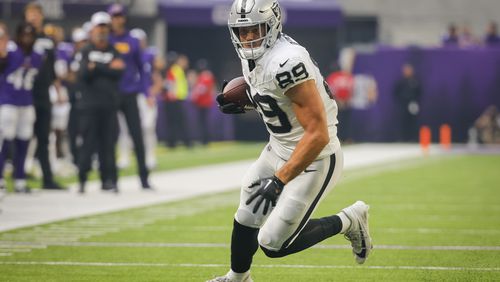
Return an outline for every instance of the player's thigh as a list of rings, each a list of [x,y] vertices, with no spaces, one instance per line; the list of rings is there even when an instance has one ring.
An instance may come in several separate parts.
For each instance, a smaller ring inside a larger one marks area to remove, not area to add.
[[[19,115],[18,114],[18,106],[6,105],[0,105],[0,130],[2,135],[4,139],[9,140],[13,140],[16,136],[16,130],[18,122]]]
[[[35,110],[33,106],[27,106],[23,107],[19,107],[18,112],[19,115],[18,120],[18,124],[17,128],[16,137],[22,140],[30,140],[33,135],[33,130],[36,117],[35,112]]]
[[[141,120],[141,125],[144,130],[150,129],[154,129],[156,127],[157,113],[157,109],[156,104],[152,106],[148,104],[147,98],[144,94],[139,94],[137,98],[138,108],[139,106],[139,112]]]
[[[255,200],[247,206],[246,202],[255,190],[255,187],[251,188],[249,187],[258,180],[264,178],[272,177],[276,171],[277,163],[277,157],[273,152],[269,150],[269,145],[266,146],[259,157],[251,166],[243,178],[241,185],[240,202],[238,209],[235,215],[235,219],[241,224],[249,227],[260,228],[267,217],[263,215],[262,210],[263,205],[256,213],[253,213],[253,209],[257,200]]]
[[[316,208],[321,201],[333,187],[338,180],[343,166],[343,162],[342,153],[340,152],[332,156],[314,162],[303,172],[293,180],[286,185],[279,199],[275,208],[259,232],[259,243],[263,246],[271,250],[278,250],[291,243],[305,225]]]

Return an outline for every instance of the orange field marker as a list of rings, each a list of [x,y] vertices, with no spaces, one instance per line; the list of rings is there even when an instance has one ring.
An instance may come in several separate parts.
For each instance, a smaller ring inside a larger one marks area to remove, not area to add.
[[[440,143],[442,148],[446,150],[450,149],[451,145],[451,127],[447,124],[443,124],[440,128]]]
[[[420,145],[424,153],[424,154],[428,154],[429,149],[431,142],[431,131],[429,127],[427,126],[422,126],[420,129]]]

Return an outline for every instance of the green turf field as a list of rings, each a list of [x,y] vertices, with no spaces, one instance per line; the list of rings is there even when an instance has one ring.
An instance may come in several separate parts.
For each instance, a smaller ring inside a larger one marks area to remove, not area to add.
[[[254,281],[500,281],[500,156],[449,156],[445,157],[433,157],[400,165],[345,172],[343,180],[322,203],[315,215],[320,216],[333,213],[361,198],[371,205],[370,214],[371,231],[375,247],[369,260],[362,266],[356,265],[344,237],[338,236],[327,240],[317,247],[282,259],[269,259],[259,250],[256,256],[252,273]],[[233,212],[237,206],[238,192],[232,192],[184,201],[83,218],[30,228],[0,233],[0,281],[202,281],[227,272],[229,260],[229,244]]]

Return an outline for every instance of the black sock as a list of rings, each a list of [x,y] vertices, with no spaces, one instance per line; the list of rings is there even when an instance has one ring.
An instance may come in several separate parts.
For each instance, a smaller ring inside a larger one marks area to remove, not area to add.
[[[281,257],[301,251],[310,247],[324,240],[337,234],[341,231],[342,227],[342,223],[340,219],[336,214],[332,216],[325,217],[318,219],[312,219],[308,221],[306,225],[299,234],[292,244],[285,248],[279,251],[272,251],[262,248],[266,255],[270,257]]]
[[[231,269],[235,272],[239,273],[243,273],[249,270],[251,265],[253,256],[258,248],[258,244],[257,237],[259,229],[243,226],[234,219],[233,228],[231,242]]]

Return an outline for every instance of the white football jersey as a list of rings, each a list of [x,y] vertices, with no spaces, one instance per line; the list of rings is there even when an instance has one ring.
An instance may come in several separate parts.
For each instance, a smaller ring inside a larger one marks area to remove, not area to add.
[[[292,107],[292,101],[284,94],[287,90],[308,80],[314,80],[323,102],[327,118],[327,123],[331,142],[322,150],[317,159],[323,158],[337,152],[340,148],[340,143],[337,137],[337,106],[316,64],[311,58],[307,50],[285,34],[282,34],[273,47],[265,52],[263,56],[255,61],[255,66],[251,72],[248,60],[242,60],[243,75],[250,86],[250,94],[258,112],[265,123],[270,136],[270,145],[282,159],[288,160],[304,133],[304,129],[297,119]]]

